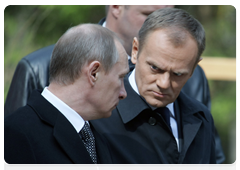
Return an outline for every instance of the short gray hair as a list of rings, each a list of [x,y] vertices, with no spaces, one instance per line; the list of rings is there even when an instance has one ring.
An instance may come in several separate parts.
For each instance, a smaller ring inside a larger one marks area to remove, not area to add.
[[[99,61],[103,66],[104,69],[107,73],[117,62],[119,57],[117,48],[114,41],[118,40],[117,36],[111,31],[99,25],[93,24],[82,24],[71,28],[63,34],[56,44],[52,53],[52,56],[50,64],[50,76],[49,81],[56,81],[59,83],[67,85],[67,84],[72,83],[79,77],[83,66],[88,63],[95,60]]]
[[[173,8],[164,8],[155,11],[148,16],[140,30],[138,35],[139,43],[139,53],[140,53],[143,47],[146,40],[148,34],[153,31],[159,29],[166,29],[171,28],[175,29],[179,31],[180,30],[179,34],[181,34],[181,32],[186,33],[186,32],[190,34],[196,42],[198,47],[197,62],[205,48],[205,32],[203,27],[199,21],[194,18],[185,11],[181,9]],[[180,40],[179,42],[179,40],[182,36],[180,35],[175,37],[178,39],[174,41],[179,43],[183,42]],[[173,36],[170,38],[174,38],[174,36]]]

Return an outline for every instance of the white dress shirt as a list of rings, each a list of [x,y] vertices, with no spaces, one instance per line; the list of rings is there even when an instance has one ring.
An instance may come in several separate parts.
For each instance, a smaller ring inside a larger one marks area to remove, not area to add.
[[[82,117],[74,110],[71,108],[65,103],[56,96],[45,87],[42,93],[41,93],[44,98],[61,112],[73,126],[75,129],[78,134],[83,127],[85,122]],[[97,170],[99,170],[99,167],[97,167]],[[89,123],[87,120],[86,122]]]
[[[81,116],[75,111],[62,101],[47,89],[47,87],[46,86],[41,94],[41,95],[47,100],[56,108],[63,114],[72,125],[79,134],[80,131],[83,127],[85,122]]]
[[[174,103],[171,103],[166,106],[169,110],[171,114],[170,119],[170,123],[172,131],[173,134],[176,140],[178,146],[178,150],[179,150],[179,146],[178,131],[177,122],[175,118],[174,119],[175,115],[174,109],[173,105],[174,107]],[[138,95],[140,95],[138,89],[137,84],[136,86],[135,75],[135,69],[134,69],[129,77],[129,79],[128,79],[131,86]]]

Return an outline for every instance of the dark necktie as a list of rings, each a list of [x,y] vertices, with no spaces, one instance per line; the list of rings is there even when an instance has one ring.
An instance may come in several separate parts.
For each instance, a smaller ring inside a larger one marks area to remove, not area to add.
[[[81,135],[83,143],[87,150],[92,160],[95,164],[97,163],[97,159],[95,145],[95,140],[89,124],[86,121],[83,127],[79,133]]]
[[[158,113],[156,114],[160,114],[163,118],[166,123],[170,129],[171,131],[172,129],[171,130],[170,119],[170,114],[171,114],[168,108],[166,107],[161,107],[154,110]]]

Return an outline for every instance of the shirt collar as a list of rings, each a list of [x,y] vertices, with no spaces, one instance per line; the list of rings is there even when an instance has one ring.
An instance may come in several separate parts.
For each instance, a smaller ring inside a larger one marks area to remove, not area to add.
[[[106,27],[106,19],[102,25],[102,27]]]
[[[135,70],[134,68],[130,75],[128,79],[131,86],[135,92],[139,95],[140,95],[138,89],[137,84],[136,86],[135,75]]]
[[[136,86],[135,73],[135,68],[130,75],[128,79],[131,86],[134,91],[139,95],[140,95],[138,89],[137,84]],[[171,103],[166,106],[169,110],[173,116],[174,117],[175,117],[174,108],[174,107],[173,103]],[[157,109],[155,107],[151,106],[150,106],[152,110]]]
[[[47,87],[46,86],[41,94],[42,96],[63,114],[76,130],[77,132],[77,133],[81,130],[84,125],[85,122],[79,114],[62,101],[47,89]]]

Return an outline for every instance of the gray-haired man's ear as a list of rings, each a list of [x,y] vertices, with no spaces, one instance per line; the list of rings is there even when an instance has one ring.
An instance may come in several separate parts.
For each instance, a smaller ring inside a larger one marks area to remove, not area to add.
[[[88,69],[88,78],[91,85],[91,86],[95,86],[94,85],[98,78],[98,74],[100,70],[101,64],[99,61],[93,61],[89,64]]]

